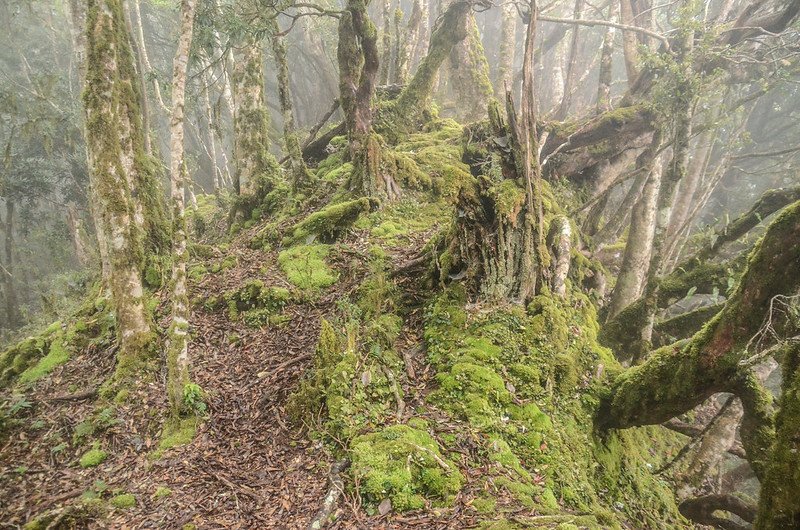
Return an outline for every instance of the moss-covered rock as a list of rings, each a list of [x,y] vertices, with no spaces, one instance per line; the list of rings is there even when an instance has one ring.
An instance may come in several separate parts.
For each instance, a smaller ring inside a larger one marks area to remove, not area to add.
[[[98,447],[93,447],[93,448],[84,453],[81,457],[79,463],[81,467],[86,468],[94,467],[102,463],[107,459],[108,455],[106,452]]]

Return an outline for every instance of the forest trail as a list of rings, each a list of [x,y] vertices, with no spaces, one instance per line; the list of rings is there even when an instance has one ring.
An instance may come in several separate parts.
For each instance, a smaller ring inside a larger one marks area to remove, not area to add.
[[[289,317],[284,325],[253,328],[240,319],[231,320],[224,309],[209,309],[204,303],[256,279],[268,287],[291,287],[277,264],[277,253],[247,248],[260,225],[239,234],[223,255],[216,248],[213,256],[190,263],[210,268],[222,258],[236,264],[190,283],[193,378],[206,393],[208,417],[200,423],[193,441],[164,451],[160,458],[153,458],[162,434],[159,427],[167,402],[163,390],[164,372],[157,381],[139,386],[126,404],[116,406],[103,424],[98,425],[98,411],[103,405],[96,395],[97,384],[113,374],[115,346],[87,349],[27,390],[24,403],[26,420],[6,441],[0,452],[0,498],[9,500],[3,509],[3,527],[22,525],[40,513],[67,505],[79,497],[111,498],[122,492],[135,496],[136,506],[112,511],[108,520],[88,524],[87,528],[181,528],[190,523],[200,528],[305,528],[316,513],[328,488],[328,471],[334,460],[320,442],[310,440],[303,429],[287,424],[285,402],[312,361],[321,319],[336,312],[336,303],[362,282],[368,238],[354,232],[330,259],[340,272],[340,280],[316,300],[287,304],[282,313]],[[474,526],[475,514],[458,501],[454,508],[401,516],[366,516],[349,490],[339,506],[338,520],[329,528],[465,528]],[[411,309],[397,342],[398,353],[412,365],[397,406],[404,422],[420,408],[434,381],[424,356],[421,334],[422,307]],[[77,463],[88,446],[75,436],[87,421],[95,425],[94,437],[108,451],[107,459],[95,467],[84,469]],[[433,230],[427,230],[404,238],[402,243],[387,246],[387,255],[395,267],[408,263],[425,244]],[[428,410],[424,415],[440,434],[459,430],[444,416]],[[424,298],[411,289],[403,294],[413,303]],[[168,313],[168,300],[161,299],[156,314]],[[398,284],[414,287],[414,277],[398,280]],[[93,391],[89,398],[79,399],[88,389]],[[162,317],[160,327],[165,330],[168,320]]]

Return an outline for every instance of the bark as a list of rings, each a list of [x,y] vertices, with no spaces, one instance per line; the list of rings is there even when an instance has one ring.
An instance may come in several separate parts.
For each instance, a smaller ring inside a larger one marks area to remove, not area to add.
[[[76,257],[79,263],[83,266],[89,265],[89,255],[87,251],[83,233],[82,222],[81,218],[77,210],[75,203],[70,202],[67,206],[67,222]]]
[[[770,315],[774,296],[796,293],[800,285],[800,202],[796,202],[771,223],[764,236],[751,253],[747,270],[722,311],[684,346],[670,346],[652,353],[643,364],[627,370],[615,379],[609,392],[603,399],[596,418],[599,429],[620,428],[662,423],[695,407],[716,392],[731,392],[742,400],[744,415],[741,431],[743,444],[756,475],[763,478],[772,436],[769,394],[759,385],[756,377],[739,363],[755,350],[766,348],[780,335],[783,323],[777,315]],[[767,317],[771,317],[774,334],[763,334],[754,342]]]
[[[622,34],[624,59],[629,86],[633,86],[639,74],[639,57],[638,46],[639,44],[636,33],[632,31],[624,30]],[[620,0],[620,23],[627,25],[634,25],[633,0]]]
[[[412,65],[414,52],[418,47],[427,14],[423,9],[423,5],[421,0],[414,0],[412,10],[404,37],[401,42],[398,33],[398,52],[396,60],[396,67],[394,71],[393,82],[399,85],[404,85],[407,81],[410,69]]]
[[[90,175],[96,203],[94,210],[99,219],[102,234],[106,234],[110,267],[109,280],[120,344],[118,371],[137,362],[146,351],[153,338],[143,302],[142,270],[144,261],[144,229],[143,208],[137,180],[143,176],[144,143],[139,110],[138,83],[134,77],[134,64],[124,18],[121,0],[87,0],[87,62],[84,100]]]
[[[611,86],[613,79],[613,59],[615,28],[610,26],[606,28],[603,39],[600,62],[598,73],[598,85],[596,107],[598,113],[609,111],[611,108]],[[618,9],[618,4],[612,1],[609,7],[608,17],[611,22],[616,18]]]
[[[136,37],[136,44],[139,51],[139,56],[142,62],[144,68],[141,72],[142,77],[151,79],[154,95],[159,107],[165,114],[169,115],[170,111],[165,103],[162,95],[157,73],[150,62],[146,47],[140,7],[141,0],[133,0],[132,3],[134,29]]]
[[[651,145],[639,158],[636,167],[649,175],[640,198],[632,210],[630,228],[621,267],[608,308],[608,319],[613,318],[641,295],[648,274],[657,214],[658,193],[660,186],[660,170],[655,162],[657,157],[656,153],[660,147],[662,137],[656,133]]]
[[[6,322],[7,327],[13,330],[18,328],[23,324],[23,320],[19,305],[19,301],[17,293],[16,285],[14,257],[14,228],[15,202],[11,199],[6,199],[6,214],[3,222],[4,242],[4,260],[2,273],[4,286]]]
[[[381,53],[379,73],[379,84],[384,85],[388,84],[390,76],[390,68],[392,61],[392,33],[391,29],[392,25],[391,0],[383,0],[382,7],[382,34]]]
[[[730,519],[717,516],[714,512],[725,511],[733,513],[748,522],[752,522],[755,514],[754,508],[737,497],[730,495],[721,495],[715,494],[684,501],[679,507],[681,514],[696,523],[715,527],[724,530],[745,530],[751,527],[736,522]]]
[[[503,94],[507,90],[513,90],[513,71],[515,59],[516,43],[516,28],[518,15],[513,3],[507,3],[502,5],[501,10],[501,25],[499,49],[498,64],[494,86],[494,92],[497,94]]]
[[[456,114],[466,121],[475,121],[485,116],[489,100],[493,95],[492,85],[489,76],[489,69],[475,16],[471,13],[464,21],[467,37],[454,46],[450,53],[449,74],[449,83],[458,103],[456,107]]]
[[[172,316],[168,336],[167,367],[167,389],[173,415],[178,417],[183,411],[183,394],[185,386],[189,383],[189,357],[188,353],[189,307],[186,272],[188,257],[184,193],[187,183],[186,166],[184,158],[184,125],[186,80],[193,30],[195,0],[181,0],[181,18],[179,39],[173,63],[172,112],[170,127],[170,175],[173,222],[172,277]]]
[[[291,183],[294,189],[300,189],[310,184],[311,176],[303,160],[299,139],[296,129],[290,87],[289,70],[287,58],[287,48],[285,39],[280,33],[277,20],[273,17],[270,21],[271,31],[271,39],[273,54],[276,64],[278,87],[278,97],[283,119],[283,128],[284,146],[289,160],[291,176]]]

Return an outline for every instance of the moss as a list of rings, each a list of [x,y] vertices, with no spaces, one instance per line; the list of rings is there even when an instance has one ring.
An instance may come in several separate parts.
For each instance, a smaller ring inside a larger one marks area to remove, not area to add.
[[[211,273],[218,273],[235,267],[238,262],[237,258],[233,255],[229,255],[220,261],[215,263],[211,267]]]
[[[292,294],[289,290],[282,287],[267,286],[260,280],[248,280],[241,288],[225,293],[223,298],[228,308],[228,315],[233,320],[237,319],[241,311],[264,310],[267,315],[280,312],[292,300]]]
[[[190,280],[194,282],[198,282],[208,273],[208,269],[202,264],[198,264],[190,267],[187,272],[187,276]]]
[[[47,355],[40,359],[37,364],[27,369],[20,375],[19,379],[21,383],[29,383],[40,379],[51,372],[57,367],[66,363],[69,359],[70,354],[65,342],[66,340],[64,332],[60,332],[53,337],[50,343]]]
[[[105,451],[97,447],[93,447],[93,448],[84,453],[80,459],[79,463],[82,468],[87,468],[94,467],[102,463],[107,459],[108,455]]]
[[[509,219],[516,219],[517,215],[524,204],[526,194],[525,190],[518,185],[515,180],[509,179],[505,179],[491,186],[489,191],[494,199],[496,213]]]
[[[314,291],[333,285],[338,280],[338,275],[328,267],[324,260],[329,255],[330,245],[316,244],[314,245],[300,245],[284,250],[279,254],[278,261],[289,282],[303,290]]]
[[[391,500],[393,509],[400,512],[424,507],[426,500],[436,503],[445,503],[460,490],[463,478],[455,463],[443,456],[437,443],[427,432],[404,425],[394,425],[377,432],[355,438],[351,445],[352,471],[356,481],[361,484],[361,492],[367,502],[376,505],[386,498]]]
[[[167,421],[163,428],[157,450],[153,454],[153,458],[161,458],[165,451],[178,446],[187,445],[194,439],[199,421],[198,417],[190,417],[186,418],[171,419]]]
[[[494,512],[496,508],[497,502],[496,498],[488,497],[480,497],[473,499],[471,505],[478,513],[483,514],[490,514]]]
[[[355,200],[332,204],[310,215],[302,221],[296,224],[292,230],[291,242],[303,242],[307,244],[317,241],[329,243],[334,241],[343,234],[358,218],[361,214],[369,211],[371,206],[370,200],[366,198],[361,198]]]
[[[114,496],[109,500],[109,504],[115,508],[120,509],[126,509],[134,507],[137,503],[136,499],[134,495],[129,493],[122,493]]]
[[[173,490],[165,486],[158,486],[153,495],[153,498],[157,500],[162,499],[171,495]]]

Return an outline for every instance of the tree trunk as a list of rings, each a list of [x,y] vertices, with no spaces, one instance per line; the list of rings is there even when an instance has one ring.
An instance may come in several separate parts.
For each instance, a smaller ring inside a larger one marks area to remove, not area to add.
[[[4,239],[4,260],[2,273],[4,278],[6,317],[6,321],[8,328],[13,330],[19,328],[23,323],[22,315],[20,310],[16,287],[15,283],[16,279],[14,275],[15,270],[14,261],[14,226],[15,202],[11,199],[6,199],[6,215],[3,223]]]
[[[287,58],[287,49],[285,38],[281,36],[276,18],[270,18],[270,25],[272,50],[276,65],[278,86],[278,96],[283,118],[283,130],[284,144],[289,161],[291,174],[290,180],[294,189],[302,189],[310,184],[311,176],[302,157],[302,153],[296,128],[290,86],[289,70]]]
[[[428,53],[421,63],[414,76],[398,98],[396,106],[398,119],[403,119],[403,123],[410,127],[420,120],[431,99],[438,71],[443,62],[448,58],[453,47],[468,36],[467,27],[467,20],[471,12],[471,4],[465,1],[454,1],[440,18],[433,30]]]
[[[771,316],[774,329],[780,334],[781,323],[779,316],[771,313],[775,296],[793,294],[800,288],[800,202],[796,202],[772,222],[750,256],[747,269],[722,311],[683,347],[669,346],[652,353],[643,364],[627,370],[615,379],[609,392],[603,399],[596,418],[597,425],[600,429],[629,427],[662,423],[695,407],[716,392],[730,392],[741,398],[744,410],[744,419],[741,430],[743,444],[756,475],[763,478],[772,429],[769,410],[769,396],[749,371],[739,364],[745,357],[770,345],[774,339],[774,334],[757,335],[767,317]]]
[[[493,95],[492,85],[489,76],[489,69],[480,35],[474,15],[470,13],[463,21],[467,37],[454,46],[450,53],[449,76],[448,80],[458,102],[456,114],[466,121],[474,121],[485,116],[489,100]]]
[[[188,354],[189,306],[186,272],[188,257],[184,194],[187,179],[184,155],[184,125],[186,80],[193,30],[195,0],[181,0],[181,13],[180,34],[173,64],[172,105],[172,115],[170,125],[170,175],[173,222],[172,277],[172,318],[168,334],[167,369],[167,391],[173,415],[177,417],[183,412],[183,394],[185,386],[189,383],[189,358]]]
[[[651,146],[637,159],[637,169],[649,174],[641,195],[631,213],[630,228],[620,271],[609,303],[607,318],[611,319],[641,295],[648,273],[657,214],[658,191],[660,186],[660,169],[656,161],[661,142],[661,135],[655,134]]]
[[[596,107],[598,113],[609,111],[611,108],[611,85],[613,81],[613,59],[615,28],[610,26],[606,28],[603,38],[598,77],[598,85]],[[609,6],[608,15],[608,19],[613,22],[617,15],[618,5],[614,0]]]
[[[274,186],[278,171],[277,162],[269,151],[270,142],[268,133],[269,123],[269,114],[265,105],[264,90],[263,54],[260,40],[251,35],[247,35],[239,47],[235,48],[235,63],[233,76],[234,94],[234,156],[235,164],[234,187],[236,194],[241,195],[240,208],[246,216]],[[239,8],[245,7],[242,3]]]
[[[562,120],[566,117],[570,107],[572,94],[576,87],[575,87],[578,74],[577,72],[578,54],[580,47],[580,27],[576,25],[572,29],[572,37],[570,45],[569,55],[567,61],[566,71],[563,94],[558,108],[555,114],[556,119]],[[575,0],[574,11],[573,15],[574,19],[581,19],[584,5],[584,0]]]
[[[798,425],[800,425],[800,342],[794,341],[785,350],[783,355],[782,390],[780,402],[780,409],[776,417],[776,440],[771,448],[769,465],[761,487],[758,513],[755,525],[756,530],[776,530],[800,527],[800,447],[800,437],[798,437]]]
[[[349,152],[354,168],[349,185],[351,189],[370,197],[380,197],[393,199],[399,196],[400,190],[390,174],[384,174],[381,167],[381,147],[379,137],[372,131],[372,101],[375,91],[379,65],[379,59],[376,28],[368,16],[366,0],[348,0],[347,6],[339,21],[339,39],[337,51],[340,79],[340,97],[349,144]]]
[[[408,24],[406,33],[401,45],[399,46],[393,80],[397,84],[402,85],[406,83],[408,78],[409,72],[412,65],[413,55],[419,44],[421,33],[423,28],[424,20],[427,16],[423,9],[421,0],[414,0],[412,8],[412,12]]]
[[[392,33],[391,29],[392,25],[391,0],[383,0],[382,7],[382,47],[380,60],[379,75],[379,84],[384,85],[388,84],[390,76],[390,68],[392,61]]]
[[[513,3],[507,3],[502,5],[501,10],[501,25],[498,62],[494,90],[495,94],[504,94],[506,90],[513,90],[513,71],[515,58],[516,44],[516,27],[518,15]]]
[[[639,55],[638,48],[639,44],[637,36],[635,32],[622,30],[622,34],[624,59],[627,75],[629,87],[634,85],[639,73]],[[633,8],[632,3],[636,0],[619,0],[620,4],[620,22],[628,26],[635,25]]]
[[[87,0],[87,64],[84,97],[90,176],[96,203],[94,212],[99,218],[102,233],[106,234],[110,267],[110,289],[114,305],[120,345],[117,373],[133,367],[147,351],[153,338],[144,306],[142,276],[145,249],[143,244],[145,222],[139,189],[140,180],[148,171],[141,166],[145,157],[139,110],[138,83],[134,78],[134,65],[125,23],[121,0]]]

